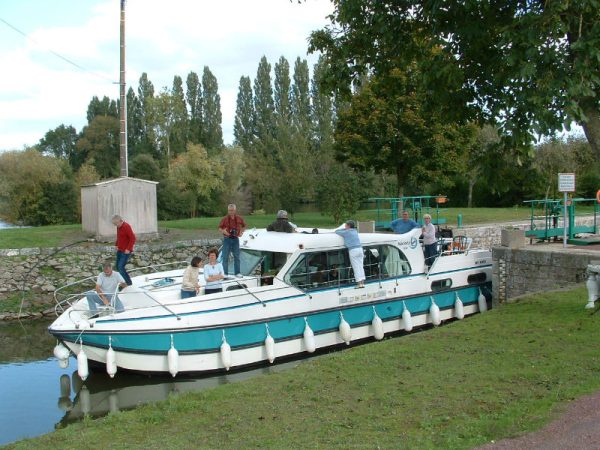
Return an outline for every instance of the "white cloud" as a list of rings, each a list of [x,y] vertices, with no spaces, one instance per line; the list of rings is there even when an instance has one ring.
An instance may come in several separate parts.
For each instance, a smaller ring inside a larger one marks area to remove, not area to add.
[[[254,78],[260,58],[265,55],[273,65],[282,54],[292,65],[296,57],[307,58],[312,66],[317,57],[306,55],[307,39],[310,32],[325,25],[332,6],[328,0],[308,0],[300,4],[287,0],[225,0],[212,2],[187,0],[128,0],[126,8],[127,83],[136,90],[141,72],[147,72],[157,91],[166,86],[170,87],[175,74],[185,79],[190,70],[201,76],[204,66],[208,66],[218,80],[222,104],[224,138],[228,143],[232,138],[232,129],[239,78],[244,75]],[[63,123],[81,129],[85,122],[87,105],[93,96],[118,98],[118,86],[111,83],[118,80],[119,66],[119,12],[117,1],[97,0],[90,15],[73,22],[72,26],[48,24],[32,30],[24,23],[13,23],[17,27],[29,31],[30,40],[11,38],[12,46],[0,46],[0,66],[13,69],[0,72],[0,151],[35,144],[48,131]],[[54,55],[53,51],[87,70],[83,71]],[[6,28],[1,31],[0,39],[15,31]]]

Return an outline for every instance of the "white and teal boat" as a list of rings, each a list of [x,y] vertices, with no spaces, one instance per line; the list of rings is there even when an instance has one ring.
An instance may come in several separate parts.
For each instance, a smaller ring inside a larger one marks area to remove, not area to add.
[[[225,279],[223,292],[180,299],[180,281],[184,269],[161,270],[134,277],[133,284],[118,294],[125,308],[121,313],[110,309],[92,317],[84,294],[70,297],[59,303],[61,314],[48,330],[59,340],[54,352],[61,364],[67,364],[71,352],[77,355],[79,375],[86,379],[89,361],[104,365],[111,376],[119,369],[172,374],[220,371],[270,363],[327,348],[373,339],[381,339],[387,334],[411,330],[429,324],[438,325],[443,321],[486,310],[491,296],[491,250],[471,249],[464,237],[447,244],[428,272],[419,240],[420,229],[401,235],[382,233],[364,233],[360,235],[365,255],[364,264],[367,278],[365,288],[356,289],[348,256],[341,237],[329,230],[322,230],[318,233],[277,233],[261,229],[246,232],[241,240],[242,277]]]

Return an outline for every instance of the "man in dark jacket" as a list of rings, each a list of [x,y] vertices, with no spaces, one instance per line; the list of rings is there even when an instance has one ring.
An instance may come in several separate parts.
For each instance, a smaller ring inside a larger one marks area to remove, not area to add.
[[[288,218],[288,213],[284,210],[279,210],[277,214],[277,219],[269,225],[267,227],[267,231],[271,231],[292,233],[295,231],[294,227],[289,223]]]

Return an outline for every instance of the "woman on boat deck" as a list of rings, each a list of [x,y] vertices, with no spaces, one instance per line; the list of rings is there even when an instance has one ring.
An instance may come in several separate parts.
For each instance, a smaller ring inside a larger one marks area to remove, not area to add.
[[[225,277],[223,267],[221,263],[217,262],[218,254],[218,250],[215,248],[211,248],[208,253],[209,261],[204,267],[204,277],[206,281],[205,294],[209,294],[218,292],[222,292],[222,281]]]
[[[199,269],[201,262],[201,258],[197,256],[194,256],[191,261],[190,265],[186,268],[183,274],[181,293],[181,298],[183,299],[197,296],[200,290],[200,286],[198,282]]]
[[[349,219],[345,224],[343,229],[336,230],[335,233],[341,236],[344,240],[344,244],[348,248],[350,260],[354,273],[355,279],[357,282],[356,288],[364,288],[365,274],[363,264],[364,256],[362,246],[358,234],[358,232],[355,227],[355,222]]]
[[[435,227],[431,222],[431,217],[429,214],[425,214],[423,217],[425,223],[422,228],[423,240],[425,263],[428,270],[431,266],[435,260],[437,256],[437,239],[435,235],[436,232]]]

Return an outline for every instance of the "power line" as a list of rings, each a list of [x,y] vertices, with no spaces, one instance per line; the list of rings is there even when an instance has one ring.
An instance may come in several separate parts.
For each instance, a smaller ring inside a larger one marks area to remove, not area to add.
[[[117,84],[119,83],[99,73],[90,70],[76,63],[64,56],[55,51],[44,46],[27,34],[5,20],[0,17],[0,21],[16,32],[20,34],[32,42],[44,48],[44,49],[60,59],[82,71],[92,75],[103,79],[109,81],[113,84]]]

